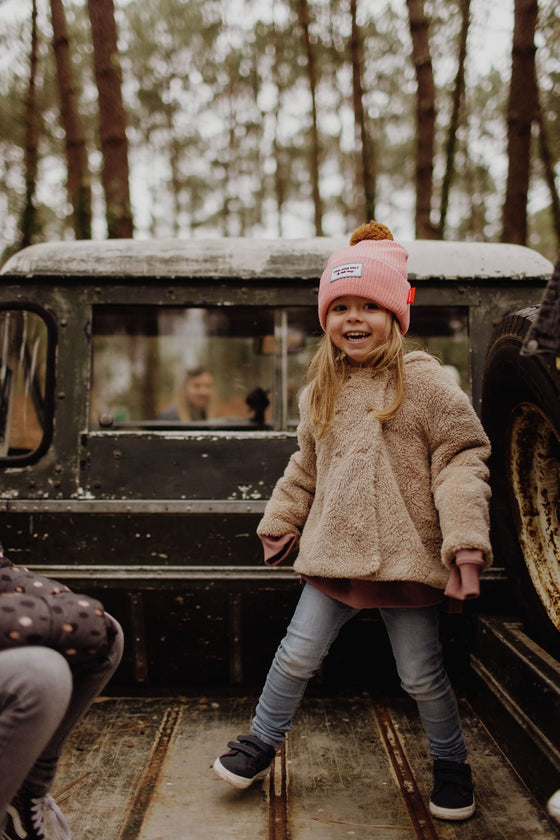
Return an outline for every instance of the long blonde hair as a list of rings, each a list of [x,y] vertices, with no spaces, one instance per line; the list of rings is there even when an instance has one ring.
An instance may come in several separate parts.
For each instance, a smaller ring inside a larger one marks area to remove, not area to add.
[[[309,403],[312,422],[320,429],[319,439],[327,432],[331,422],[337,397],[348,373],[349,367],[345,357],[325,333],[309,366],[306,380],[309,387]],[[377,418],[382,422],[392,419],[399,409],[404,395],[405,380],[404,371],[404,347],[403,338],[397,320],[393,316],[390,332],[386,342],[371,353],[360,366],[372,368],[372,373],[392,370],[394,374],[395,392],[393,402],[387,407],[376,411]]]

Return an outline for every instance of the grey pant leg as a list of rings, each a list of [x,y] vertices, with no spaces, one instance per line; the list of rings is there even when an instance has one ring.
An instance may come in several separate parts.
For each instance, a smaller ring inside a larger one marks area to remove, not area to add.
[[[124,646],[122,629],[116,620],[112,619],[115,625],[117,633],[109,653],[103,658],[72,667],[73,690],[68,708],[58,727],[34,764],[26,779],[26,786],[36,795],[41,796],[49,792],[55,774],[58,761],[66,741],[75,725],[98,696],[114,673],[121,660]]]
[[[0,826],[4,818],[7,806],[11,801],[43,749],[52,737],[68,709],[72,690],[72,676],[67,662],[60,654],[47,647],[30,646],[0,651]]]

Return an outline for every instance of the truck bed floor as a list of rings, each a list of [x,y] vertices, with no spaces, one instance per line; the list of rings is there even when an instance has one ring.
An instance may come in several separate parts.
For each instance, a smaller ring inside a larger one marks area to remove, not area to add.
[[[413,704],[406,698],[377,699],[365,695],[355,698],[305,699],[284,748],[279,751],[269,776],[245,791],[237,791],[215,777],[210,765],[236,735],[248,732],[255,698],[103,698],[96,702],[72,735],[63,754],[54,792],[70,824],[73,840],[217,840],[223,838],[250,840],[337,840],[341,838],[384,840],[546,840],[560,836],[465,700],[460,704],[476,787],[477,812],[474,818],[462,824],[432,820],[427,809],[431,786],[431,764],[424,735]]]

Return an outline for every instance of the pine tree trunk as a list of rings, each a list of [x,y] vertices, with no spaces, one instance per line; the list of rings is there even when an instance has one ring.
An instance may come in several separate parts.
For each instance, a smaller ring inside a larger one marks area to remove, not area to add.
[[[168,104],[164,106],[164,117],[166,124],[169,139],[167,149],[168,160],[170,169],[170,178],[169,185],[173,209],[172,230],[172,234],[176,239],[180,234],[181,202],[180,200],[181,186],[180,170],[181,150],[181,145],[178,139],[175,124],[175,115],[173,105]],[[169,93],[169,86],[166,91]]]
[[[21,233],[20,244],[22,248],[31,244],[34,240],[38,224],[35,200],[38,166],[38,129],[37,96],[38,50],[37,7],[36,0],[32,1],[30,65],[29,78],[25,108],[25,153],[24,157],[25,169],[25,201],[20,224]]]
[[[353,104],[354,110],[355,144],[360,163],[357,169],[357,185],[362,188],[364,197],[363,222],[375,219],[376,179],[376,165],[373,141],[368,132],[363,101],[364,97],[363,86],[363,44],[361,31],[357,23],[357,0],[350,0],[351,22],[351,38],[350,45],[353,83]]]
[[[512,59],[512,71],[507,114],[508,128],[507,154],[508,158],[508,172],[503,214],[502,241],[525,245],[527,241],[527,199],[530,175],[531,126],[537,115],[537,98],[534,37],[538,10],[537,0],[515,0],[514,9],[514,25]]]
[[[99,98],[99,122],[103,169],[102,178],[105,197],[108,233],[108,238],[127,238],[133,236],[133,224],[129,191],[128,148],[126,133],[126,117],[122,97],[120,64],[118,59],[116,26],[113,0],[88,0],[88,7],[91,24],[94,56],[94,69]]]
[[[445,231],[451,186],[455,171],[455,162],[457,135],[460,123],[462,105],[464,101],[465,85],[465,66],[467,51],[467,41],[470,22],[470,0],[461,0],[461,26],[459,48],[458,64],[453,93],[453,105],[446,146],[446,167],[442,185],[441,208],[438,235],[442,240],[445,236]]]
[[[539,150],[541,159],[543,166],[545,180],[548,186],[551,198],[551,210],[553,226],[557,241],[557,245],[560,250],[560,200],[555,179],[555,163],[550,146],[548,133],[542,110],[540,106],[539,86],[537,80],[537,120],[539,128]]]
[[[91,239],[92,212],[91,207],[91,183],[89,171],[85,131],[77,103],[77,95],[73,76],[68,33],[62,0],[51,0],[51,17],[53,32],[53,46],[55,54],[62,123],[66,138],[66,153],[68,176],[67,186],[69,203],[73,209],[73,227],[76,239]]]
[[[275,21],[273,19],[272,28],[274,55],[274,65],[275,69],[274,76],[276,87],[276,100],[274,110],[274,127],[273,150],[275,164],[274,181],[274,190],[277,218],[277,234],[280,239],[283,235],[283,215],[287,189],[287,179],[288,157],[282,147],[279,137],[281,114],[286,87],[282,70],[283,57],[282,38]]]
[[[314,50],[310,37],[310,26],[309,9],[307,0],[299,0],[298,6],[300,23],[303,33],[304,43],[307,61],[307,71],[312,107],[311,144],[311,183],[314,207],[315,229],[316,236],[322,236],[322,203],[319,186],[320,170],[320,147],[317,116],[316,96],[317,84],[317,75]]]
[[[434,146],[436,107],[435,106],[435,88],[429,41],[429,23],[424,11],[424,0],[407,0],[409,16],[409,25],[412,41],[412,56],[417,79],[416,134],[416,198],[415,229],[417,238],[435,238],[436,232],[430,220],[433,185]]]

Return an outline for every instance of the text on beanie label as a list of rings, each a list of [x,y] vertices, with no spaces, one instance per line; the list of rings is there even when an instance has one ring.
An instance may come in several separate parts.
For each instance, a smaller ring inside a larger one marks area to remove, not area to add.
[[[363,274],[364,264],[363,262],[355,262],[351,263],[348,263],[334,267],[331,271],[330,282],[333,282],[337,280],[352,277],[360,278]]]

